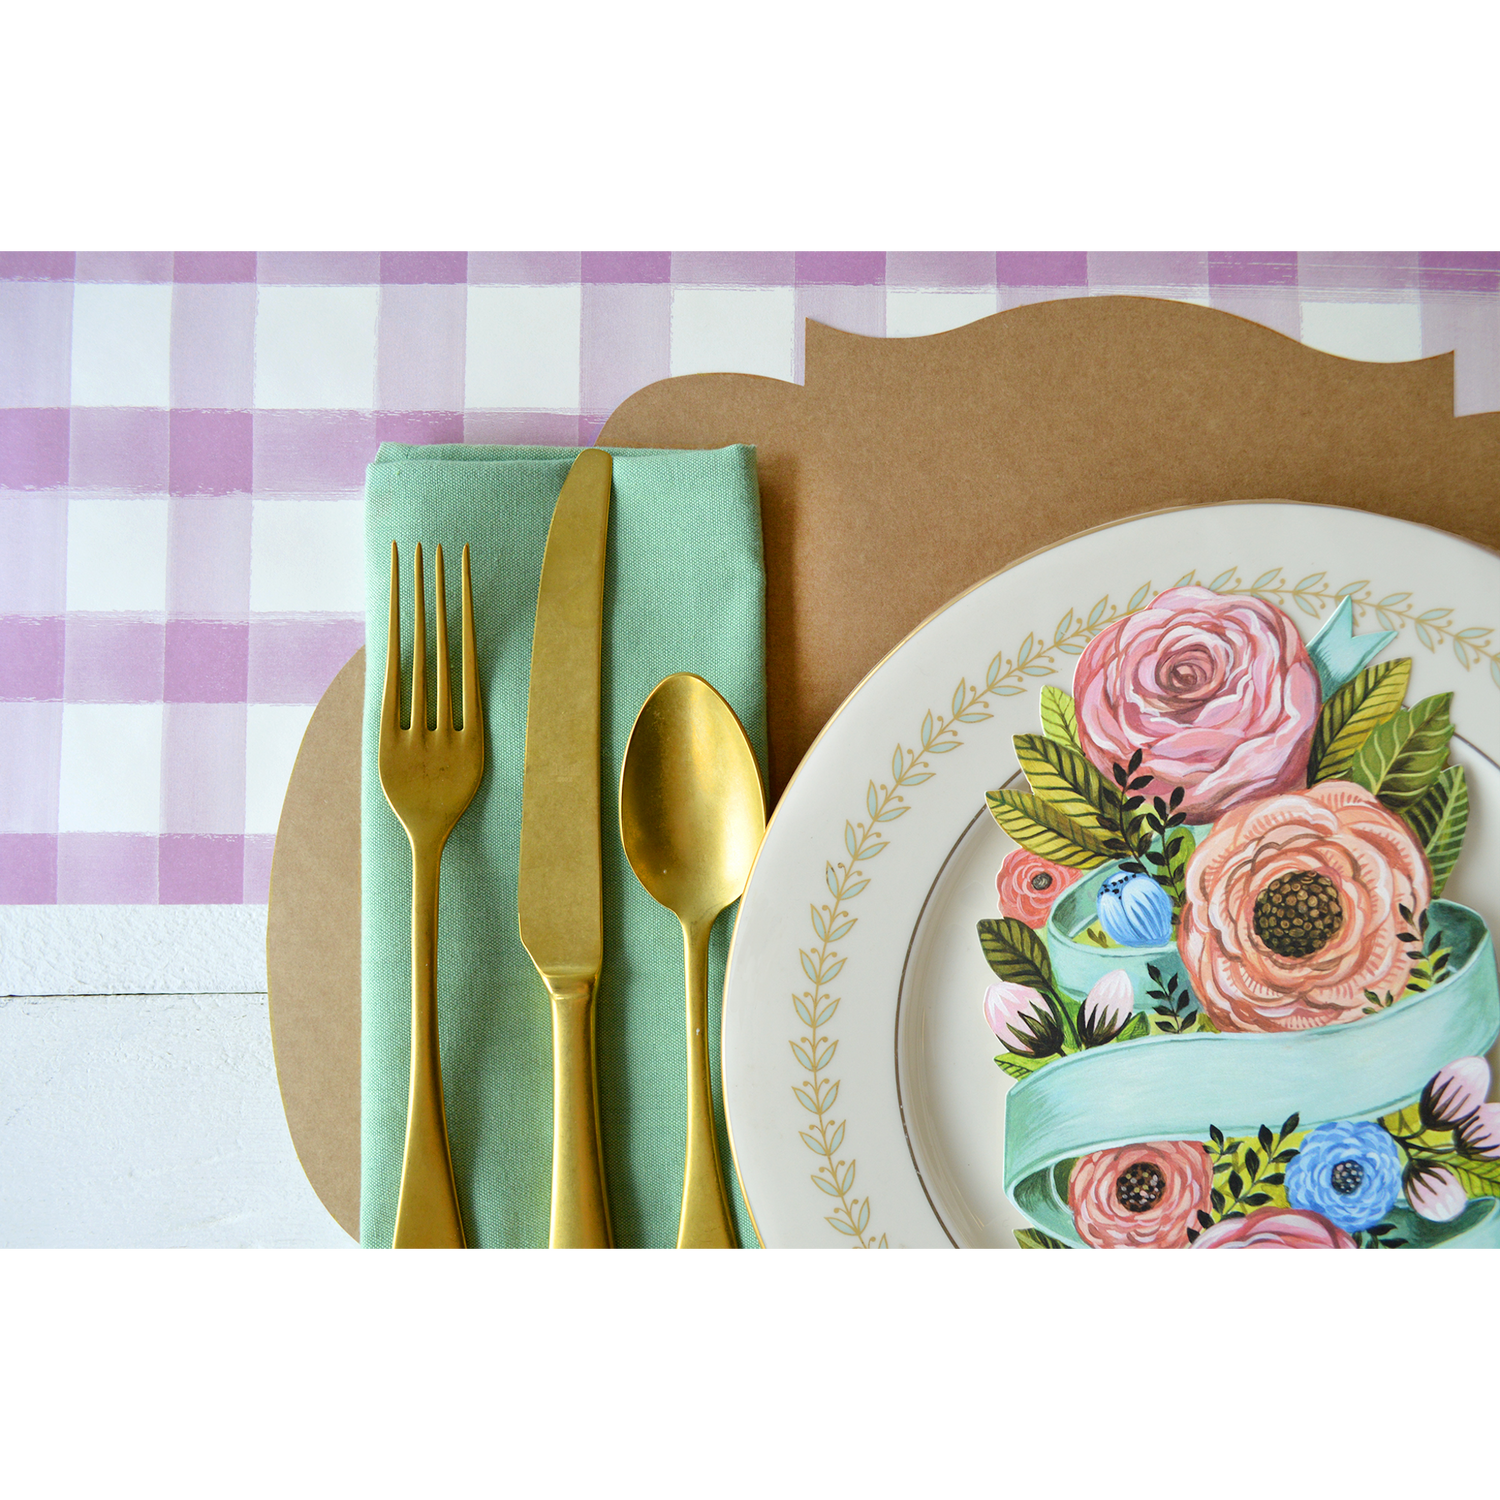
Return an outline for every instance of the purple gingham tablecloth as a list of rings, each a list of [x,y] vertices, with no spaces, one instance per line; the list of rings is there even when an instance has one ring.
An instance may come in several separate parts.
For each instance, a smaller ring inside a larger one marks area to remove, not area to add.
[[[1239,313],[1332,353],[1398,361],[1456,349],[1457,413],[1500,409],[1500,254],[1486,253],[107,253],[0,253],[0,903],[264,903],[275,827],[292,761],[313,705],[362,638],[360,525],[364,468],[381,441],[588,444],[622,399],[654,379],[708,369],[801,379],[804,318],[879,337],[933,333],[1026,301],[1125,292],[1179,298]]]

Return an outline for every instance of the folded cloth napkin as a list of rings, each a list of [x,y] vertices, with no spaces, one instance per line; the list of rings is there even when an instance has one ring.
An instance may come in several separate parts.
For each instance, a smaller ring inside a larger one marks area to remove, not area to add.
[[[408,657],[413,547],[421,541],[431,601],[434,545],[444,545],[449,633],[457,671],[461,547],[469,543],[486,740],[484,781],[446,845],[440,880],[438,1003],[443,1076],[451,1152],[468,1241],[474,1247],[546,1246],[549,1226],[552,1112],[550,1007],[544,986],[518,937],[517,888],[523,757],[532,636],[544,546],[554,505],[577,449],[385,444],[368,470],[366,522],[367,659],[362,782],[362,1244],[391,1245],[405,1130],[409,1074],[411,862],[406,835],[383,797],[377,767],[377,733],[385,667],[391,541],[399,543]],[[647,895],[630,870],[620,841],[617,796],[624,749],[639,708],[661,677],[690,670],[710,681],[736,710],[765,769],[764,577],[755,450],[739,445],[714,452],[615,450],[604,609],[601,721],[605,960],[597,1001],[597,1065],[607,1187],[617,1246],[675,1245],[685,1146],[684,982],[679,922]],[[712,1067],[717,1078],[718,1009],[733,913],[727,911],[712,933],[710,982]],[[757,1243],[733,1173],[720,1109],[720,1144],[741,1244]]]

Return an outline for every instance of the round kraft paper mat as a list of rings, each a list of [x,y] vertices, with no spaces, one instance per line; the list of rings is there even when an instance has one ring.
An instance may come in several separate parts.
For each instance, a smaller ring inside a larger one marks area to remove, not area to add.
[[[271,1027],[279,1085],[294,1146],[311,1185],[334,1219],[356,1240],[359,1235],[360,1145],[360,761],[365,655],[362,647],[341,670],[319,702],[304,734],[285,798],[274,849],[268,909],[267,966]]]

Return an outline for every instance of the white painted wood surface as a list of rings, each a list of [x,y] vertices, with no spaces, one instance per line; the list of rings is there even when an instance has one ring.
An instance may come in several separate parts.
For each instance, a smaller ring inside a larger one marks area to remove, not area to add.
[[[354,1243],[325,1211],[305,1177],[290,1139],[277,1088],[265,990],[265,907],[33,907],[0,908],[0,1232],[0,1247],[349,1247]]]

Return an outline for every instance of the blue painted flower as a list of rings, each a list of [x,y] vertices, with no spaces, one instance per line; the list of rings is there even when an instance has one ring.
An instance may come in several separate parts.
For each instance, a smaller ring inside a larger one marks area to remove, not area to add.
[[[1318,1212],[1346,1231],[1364,1230],[1377,1223],[1393,1206],[1401,1186],[1401,1162],[1396,1143],[1382,1125],[1370,1120],[1320,1124],[1307,1135],[1298,1153],[1287,1166],[1285,1184],[1291,1206]]]
[[[1109,937],[1122,946],[1146,947],[1158,946],[1169,941],[1172,934],[1172,902],[1166,891],[1147,875],[1122,873],[1111,876],[1102,884],[1097,903],[1099,920]]]

